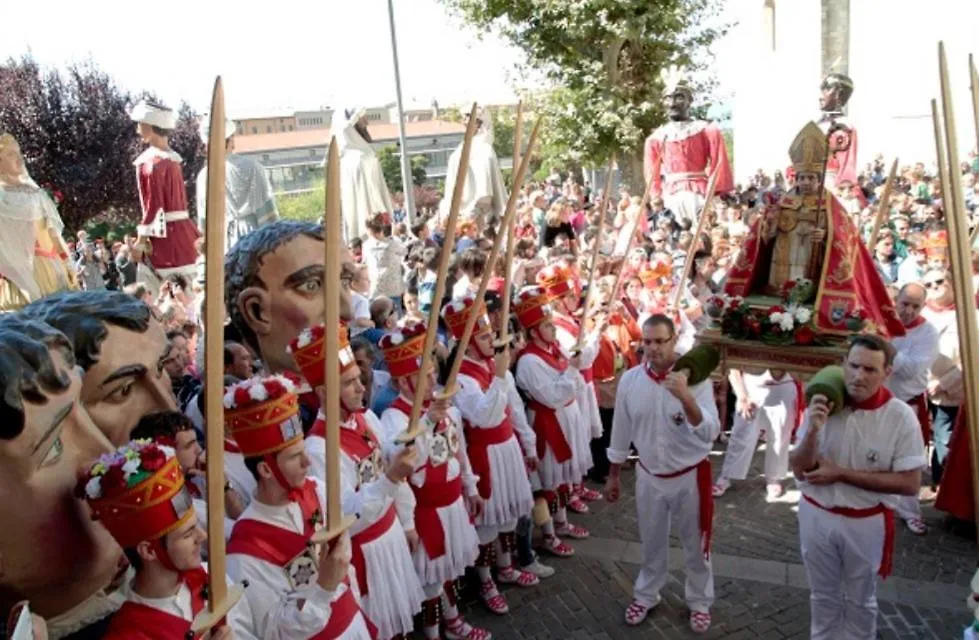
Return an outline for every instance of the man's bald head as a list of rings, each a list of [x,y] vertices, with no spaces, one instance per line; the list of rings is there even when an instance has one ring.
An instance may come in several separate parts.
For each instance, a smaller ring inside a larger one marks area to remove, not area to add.
[[[899,291],[896,301],[897,312],[902,322],[906,327],[910,327],[919,317],[927,299],[927,293],[924,285],[918,282],[908,282]]]

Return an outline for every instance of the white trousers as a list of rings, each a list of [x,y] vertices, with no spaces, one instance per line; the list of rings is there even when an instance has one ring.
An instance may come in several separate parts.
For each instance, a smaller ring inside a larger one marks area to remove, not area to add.
[[[675,220],[679,223],[685,219],[691,221],[692,229],[696,229],[697,224],[705,199],[704,195],[693,191],[679,191],[673,194],[663,194],[664,204],[674,213]]]
[[[789,452],[793,422],[792,417],[796,411],[796,393],[794,384],[785,383],[767,387],[767,393],[760,391],[752,394],[752,399],[758,406],[755,417],[749,421],[736,412],[720,477],[732,480],[743,480],[747,475],[762,430],[766,433],[764,472],[768,483],[781,482],[788,473]]]
[[[898,503],[895,509],[896,515],[903,520],[922,519],[921,509],[918,495],[910,496],[903,495],[898,497]]]
[[[634,599],[644,606],[651,607],[659,603],[661,591],[667,580],[671,522],[675,523],[684,554],[685,586],[685,600],[691,611],[708,612],[714,600],[714,588],[711,562],[704,555],[699,521],[700,503],[695,470],[674,478],[659,478],[638,467],[636,474],[636,500],[642,550],[642,565],[634,585]]]
[[[801,552],[810,585],[811,640],[875,640],[877,624],[877,573],[882,559],[885,527],[883,515],[864,518],[852,518],[830,513],[801,499],[798,512]]]

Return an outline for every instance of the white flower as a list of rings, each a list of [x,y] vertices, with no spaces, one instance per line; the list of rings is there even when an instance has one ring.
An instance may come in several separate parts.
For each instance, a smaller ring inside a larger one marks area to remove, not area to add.
[[[94,500],[101,498],[102,494],[101,484],[100,482],[101,478],[99,476],[90,478],[86,484],[85,491],[88,498]]]
[[[769,318],[769,322],[774,325],[777,324],[781,324],[784,314],[781,312],[775,312],[770,314]]]
[[[779,324],[782,330],[786,332],[793,330],[794,322],[793,317],[789,314],[783,314],[783,315]]]
[[[233,387],[225,393],[223,400],[224,407],[227,409],[235,408],[234,395],[234,387]]]
[[[175,456],[175,450],[168,446],[162,445],[158,445],[160,450],[164,453],[167,458],[171,458]]]
[[[310,328],[307,328],[302,331],[298,337],[297,342],[297,348],[303,348],[307,346],[312,342],[313,338],[312,332]]]
[[[810,321],[812,316],[812,312],[808,309],[804,307],[799,307],[794,310],[794,315],[796,320],[801,324],[805,324]]]
[[[124,474],[127,479],[134,474],[138,472],[141,464],[139,457],[135,459],[128,459],[125,463],[122,468]]]
[[[393,345],[399,345],[403,343],[404,337],[401,332],[391,334],[390,340]]]
[[[261,402],[268,398],[268,393],[264,385],[260,383],[252,385],[248,390],[249,396],[253,400]]]

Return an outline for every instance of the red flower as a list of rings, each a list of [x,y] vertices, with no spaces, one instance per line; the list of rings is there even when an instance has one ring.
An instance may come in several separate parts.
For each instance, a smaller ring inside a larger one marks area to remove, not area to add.
[[[756,318],[753,317],[746,320],[746,326],[750,334],[755,336],[760,335],[761,329],[761,325],[760,321]]]
[[[782,290],[787,293],[791,291],[796,285],[796,280],[790,280],[785,282],[782,286]]]
[[[153,473],[163,467],[166,461],[166,455],[159,447],[151,446],[144,449],[141,453],[142,468]]]
[[[768,309],[767,315],[770,315],[774,313],[785,313],[785,308],[780,305],[774,305]]]
[[[58,190],[54,191],[54,198],[56,203],[59,204],[63,201],[64,197],[62,192]]]
[[[815,333],[811,327],[807,325],[803,325],[797,329],[794,336],[796,345],[809,345],[815,340]]]
[[[117,489],[126,489],[126,484],[125,475],[122,468],[122,465],[117,465],[109,468],[103,477],[101,483],[103,488],[103,492],[107,493],[112,490]]]

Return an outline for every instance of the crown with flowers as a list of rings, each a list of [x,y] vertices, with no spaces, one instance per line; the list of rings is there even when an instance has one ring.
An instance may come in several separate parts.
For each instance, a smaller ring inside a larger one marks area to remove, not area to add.
[[[514,311],[520,323],[526,330],[538,325],[551,317],[552,311],[550,304],[551,296],[542,288],[538,286],[527,286],[519,291],[514,301]]]
[[[672,266],[662,261],[657,260],[655,263],[647,263],[639,271],[638,276],[645,287],[651,289],[663,287],[669,287],[672,283]]]
[[[543,289],[547,294],[553,298],[558,298],[570,292],[577,290],[577,283],[573,272],[569,267],[559,264],[553,264],[546,267],[539,272],[536,277],[537,285]]]
[[[302,425],[298,417],[298,397],[294,383],[284,376],[275,375],[266,377],[257,376],[232,385],[226,389],[224,397],[224,424],[246,458],[267,455],[281,450],[303,439]]]
[[[925,253],[930,257],[937,257],[944,256],[948,248],[948,237],[946,231],[942,230],[940,231],[932,231],[926,235],[922,244]]]
[[[292,355],[301,373],[311,387],[322,386],[325,382],[325,370],[324,366],[325,348],[325,327],[322,323],[302,330],[297,337],[292,340],[287,348],[288,352]],[[347,370],[356,364],[353,352],[350,346],[347,327],[341,324],[338,328],[338,348],[339,364],[341,373]]]
[[[464,297],[452,300],[443,307],[441,315],[450,331],[457,340],[461,340],[463,335],[466,324],[475,304],[475,298],[471,294]],[[477,310],[478,318],[474,327],[473,336],[492,331],[488,316],[485,302],[482,302]]]
[[[143,541],[159,539],[183,525],[194,515],[193,501],[185,486],[185,481],[173,449],[147,439],[133,441],[111,453],[103,454],[88,470],[79,485],[91,509],[93,519],[100,521],[123,548],[132,547]]]
[[[379,346],[383,352],[390,374],[395,377],[404,377],[420,371],[427,328],[423,321],[408,322],[402,329],[385,334],[380,340]]]

